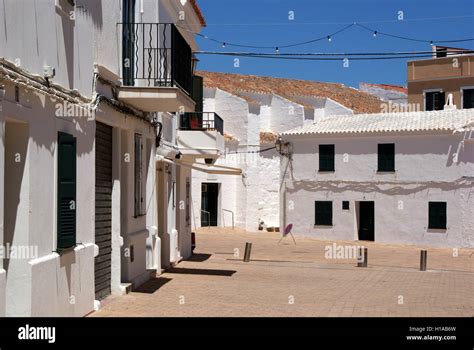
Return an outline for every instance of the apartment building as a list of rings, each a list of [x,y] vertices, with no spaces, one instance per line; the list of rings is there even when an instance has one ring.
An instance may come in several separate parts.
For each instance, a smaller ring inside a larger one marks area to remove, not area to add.
[[[423,111],[440,110],[444,109],[445,105],[457,106],[454,108],[461,109],[474,108],[474,55],[471,53],[464,53],[466,50],[441,46],[433,46],[433,57],[428,59],[424,59],[408,62],[408,100],[411,110],[419,110]],[[452,100],[448,101],[448,96],[452,96]]]
[[[112,293],[123,294],[161,272],[161,256],[170,250],[168,237],[178,225],[162,226],[164,222],[175,220],[177,213],[165,210],[159,201],[169,194],[162,191],[157,163],[168,143],[175,149],[176,112],[194,112],[196,104],[193,93],[193,50],[196,46],[193,36],[205,23],[196,1],[45,0],[37,2],[5,0],[0,8],[0,84],[0,170],[0,243],[4,249],[0,264],[0,316],[83,316],[98,307],[101,299]],[[20,249],[28,254],[10,254]],[[169,182],[177,181],[173,173]],[[170,219],[158,221],[162,215]]]

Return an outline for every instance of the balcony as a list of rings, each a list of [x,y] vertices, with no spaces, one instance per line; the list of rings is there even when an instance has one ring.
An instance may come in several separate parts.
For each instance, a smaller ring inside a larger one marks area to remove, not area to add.
[[[179,126],[177,136],[178,145],[182,154],[186,157],[195,158],[200,158],[217,159],[224,151],[224,123],[222,119],[217,113],[211,112],[196,112],[192,113],[184,113],[179,115]]]
[[[117,98],[122,101],[138,109],[148,112],[171,112],[194,111],[195,103],[190,96],[193,82],[192,61],[192,50],[175,25],[168,23],[118,23],[118,34],[122,44],[121,80],[122,84]]]

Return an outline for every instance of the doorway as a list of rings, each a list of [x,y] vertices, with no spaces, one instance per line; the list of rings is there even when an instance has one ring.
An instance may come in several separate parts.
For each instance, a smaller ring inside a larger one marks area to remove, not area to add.
[[[359,240],[374,241],[374,201],[360,201],[359,204],[359,228],[358,232]]]
[[[95,300],[102,300],[111,293],[111,277],[112,245],[111,239],[112,225],[112,134],[113,128],[105,124],[97,122],[96,127],[95,174],[95,242],[99,249],[99,254],[95,258]]]
[[[201,227],[210,226],[218,226],[218,205],[219,183],[202,183],[202,187],[201,206]]]

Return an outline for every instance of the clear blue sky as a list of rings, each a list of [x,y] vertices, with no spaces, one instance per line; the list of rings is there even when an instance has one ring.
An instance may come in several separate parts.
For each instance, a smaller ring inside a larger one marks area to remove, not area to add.
[[[474,38],[474,17],[430,20],[415,20],[423,18],[456,17],[474,15],[474,0],[289,0],[198,0],[208,25],[201,33],[222,41],[262,46],[276,46],[309,40],[324,36],[341,28],[346,23],[387,21],[382,23],[366,23],[368,27],[392,34],[430,40],[448,40],[468,38]],[[349,68],[344,68],[341,61],[330,62],[312,61],[293,61],[250,58],[240,58],[240,68],[234,68],[234,57],[200,55],[199,70],[261,75],[342,83],[356,87],[361,82],[380,83],[406,85],[406,59],[377,61],[349,61]],[[326,40],[302,46],[279,50],[283,52],[374,52],[397,51],[426,51],[431,49],[429,44],[407,41],[381,36],[374,37],[362,28],[353,27],[347,31],[333,38],[331,44]],[[205,39],[198,38],[199,50],[212,51],[273,51],[229,47],[223,48],[218,44]],[[474,41],[451,45],[474,50]],[[397,21],[398,10],[404,12],[404,21]],[[288,18],[289,11],[294,11],[295,18],[292,22]]]

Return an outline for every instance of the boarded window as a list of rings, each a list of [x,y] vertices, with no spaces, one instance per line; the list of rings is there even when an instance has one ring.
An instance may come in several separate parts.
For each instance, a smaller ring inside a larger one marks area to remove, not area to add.
[[[381,172],[394,172],[395,170],[395,144],[391,143],[392,144],[378,144],[378,171]]]
[[[447,202],[429,202],[429,219],[428,228],[433,229],[447,229]]]
[[[444,109],[445,99],[445,93],[440,91],[435,91],[433,92],[426,92],[425,95],[425,110],[428,111],[438,110],[442,110]]]
[[[319,145],[319,171],[334,171],[335,169],[335,145]]]
[[[316,201],[315,204],[315,225],[332,226],[332,201]]]
[[[58,132],[58,193],[57,216],[57,247],[58,251],[74,247],[76,243],[76,154],[76,138],[69,134]]]
[[[135,134],[134,168],[135,181],[134,185],[135,191],[134,200],[135,208],[134,213],[135,217],[143,215],[143,207],[144,203],[143,192],[143,137],[139,134]]]

